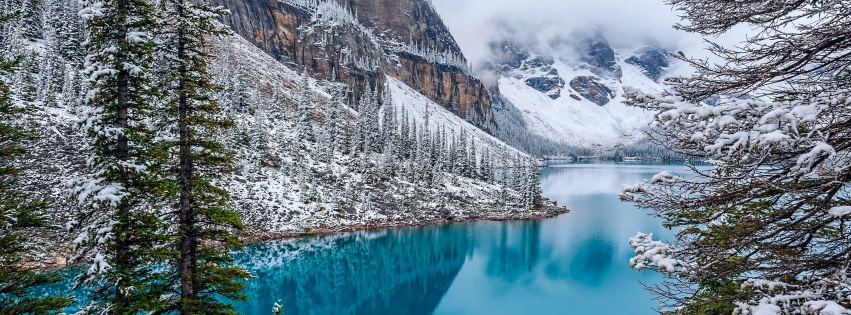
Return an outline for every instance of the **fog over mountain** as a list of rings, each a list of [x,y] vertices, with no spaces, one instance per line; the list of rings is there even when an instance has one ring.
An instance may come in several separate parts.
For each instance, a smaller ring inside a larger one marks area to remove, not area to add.
[[[496,37],[502,37],[500,25],[508,26],[516,31],[517,35],[533,38],[544,39],[563,36],[571,32],[590,33],[598,32],[610,41],[613,46],[618,46],[650,43],[658,45],[667,50],[672,50],[695,43],[694,39],[673,29],[672,25],[679,20],[676,13],[661,1],[645,0],[605,0],[593,1],[557,0],[433,0],[435,6],[470,60],[480,60],[488,55],[488,44]]]
[[[554,39],[558,40],[578,34],[591,35],[598,34],[605,38],[613,48],[650,45],[668,51],[684,51],[688,56],[709,57],[703,50],[705,43],[701,36],[676,30],[672,26],[680,21],[678,13],[662,0],[603,0],[591,1],[569,0],[433,0],[434,5],[469,60],[475,63],[489,57],[491,52],[489,45],[492,41],[505,39],[505,30],[510,28],[512,37],[546,43]],[[749,31],[743,27],[737,27],[721,38],[708,38],[726,44],[737,44]]]

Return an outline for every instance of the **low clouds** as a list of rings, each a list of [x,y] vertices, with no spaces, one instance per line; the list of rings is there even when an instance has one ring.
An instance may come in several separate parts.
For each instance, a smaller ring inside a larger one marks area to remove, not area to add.
[[[476,61],[489,56],[489,43],[495,39],[500,38],[505,29],[513,29],[513,37],[527,39],[531,42],[544,42],[578,33],[592,34],[599,32],[615,47],[649,44],[669,50],[689,49],[701,45],[701,37],[673,30],[672,26],[679,21],[678,14],[661,0],[434,0],[432,1],[469,60]]]

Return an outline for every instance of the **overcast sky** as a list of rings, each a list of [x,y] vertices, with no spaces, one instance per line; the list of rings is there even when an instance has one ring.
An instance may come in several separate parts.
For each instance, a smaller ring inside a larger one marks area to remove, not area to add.
[[[625,46],[639,43],[652,43],[668,50],[677,50],[694,51],[702,46],[700,37],[693,34],[686,34],[676,31],[671,26],[680,20],[675,12],[661,0],[432,0],[435,6],[469,60],[474,61],[487,56],[487,44],[496,36],[494,26],[495,22],[506,23],[519,30],[521,36],[536,37],[565,36],[572,32],[599,32],[607,38],[613,46]]]

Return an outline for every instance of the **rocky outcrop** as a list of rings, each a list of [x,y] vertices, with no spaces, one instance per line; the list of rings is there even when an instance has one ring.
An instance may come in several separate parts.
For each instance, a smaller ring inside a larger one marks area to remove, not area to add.
[[[526,84],[545,94],[553,99],[557,99],[561,96],[561,92],[565,85],[565,81],[560,77],[556,76],[549,77],[536,77],[530,78],[526,80]]]
[[[571,88],[581,95],[584,98],[598,105],[603,106],[609,103],[615,95],[613,90],[599,82],[597,78],[588,76],[579,76],[570,81]]]
[[[655,48],[647,47],[638,51],[636,55],[632,56],[625,60],[626,63],[634,65],[640,68],[643,74],[654,81],[658,82],[664,72],[670,65],[669,59],[665,52]]]
[[[231,15],[223,19],[235,32],[280,61],[294,68],[303,68],[314,77],[329,80],[333,79],[344,82],[353,88],[350,100],[354,100],[373,86],[383,87],[384,74],[398,79],[460,116],[475,112],[481,118],[490,117],[491,99],[484,85],[469,73],[466,62],[457,44],[429,2],[425,0],[213,0],[214,4],[231,10]]]
[[[582,61],[590,66],[588,70],[601,77],[622,78],[622,69],[617,63],[615,57],[615,53],[606,40],[600,37],[587,39],[579,46]]]

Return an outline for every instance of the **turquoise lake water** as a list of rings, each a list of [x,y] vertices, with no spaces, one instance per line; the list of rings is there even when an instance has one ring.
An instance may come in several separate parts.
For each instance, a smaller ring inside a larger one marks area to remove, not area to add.
[[[259,277],[248,284],[251,301],[237,304],[237,311],[246,314],[268,314],[275,301],[282,300],[286,314],[650,314],[654,314],[658,305],[638,282],[653,283],[662,280],[657,274],[634,272],[628,265],[633,252],[627,241],[638,232],[653,232],[660,237],[671,237],[673,233],[662,228],[658,221],[629,204],[620,202],[617,195],[624,184],[634,184],[665,170],[685,170],[682,165],[639,163],[570,163],[548,167],[542,171],[543,194],[572,209],[570,213],[553,219],[531,222],[482,222],[352,233],[332,236],[265,243],[250,246],[239,260]]]
[[[658,220],[626,203],[620,202],[618,196],[622,185],[640,182],[664,170],[685,172],[683,165],[655,163],[587,163],[558,164],[545,168],[541,176],[544,195],[571,209],[570,213],[548,220],[524,222],[478,222],[426,227],[392,229],[269,242],[249,246],[238,254],[238,262],[248,268],[256,277],[246,284],[250,301],[236,303],[238,313],[253,315],[269,315],[275,302],[281,299],[285,314],[626,314],[634,315],[655,314],[657,304],[638,281],[652,284],[662,280],[658,274],[634,272],[628,265],[633,252],[627,241],[638,232],[652,232],[658,237],[671,239],[673,232],[663,229]]]

